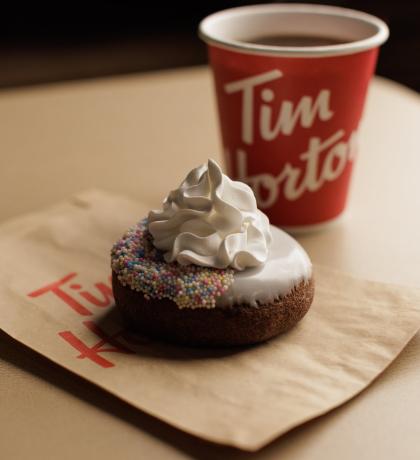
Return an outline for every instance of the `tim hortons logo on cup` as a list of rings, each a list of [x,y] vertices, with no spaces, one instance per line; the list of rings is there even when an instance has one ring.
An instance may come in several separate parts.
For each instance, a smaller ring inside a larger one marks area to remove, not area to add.
[[[277,201],[282,190],[284,199],[291,201],[297,200],[306,192],[316,192],[327,182],[332,182],[338,179],[345,169],[347,164],[354,160],[357,132],[353,131],[347,141],[342,140],[346,133],[344,129],[339,129],[327,137],[309,136],[306,151],[298,152],[298,157],[301,161],[300,165],[285,162],[277,174],[266,173],[252,175],[248,173],[248,158],[245,148],[237,148],[234,153],[238,179],[250,184],[253,189],[260,207],[264,209],[273,206]],[[327,122],[335,116],[330,106],[331,94],[330,89],[321,89],[315,97],[303,95],[297,103],[284,99],[275,107],[275,92],[266,85],[283,77],[283,73],[278,68],[249,77],[229,82],[223,85],[224,92],[228,95],[239,94],[241,102],[240,138],[243,144],[253,147],[256,137],[265,142],[273,142],[281,136],[291,136],[297,127],[311,128],[316,121]]]

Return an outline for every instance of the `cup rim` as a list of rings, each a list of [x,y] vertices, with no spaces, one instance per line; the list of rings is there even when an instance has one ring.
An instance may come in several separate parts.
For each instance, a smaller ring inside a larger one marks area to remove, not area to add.
[[[199,24],[198,31],[199,37],[208,44],[242,53],[274,56],[297,57],[325,57],[358,53],[377,47],[384,43],[389,36],[388,26],[380,19],[372,15],[356,10],[334,6],[302,3],[282,3],[280,4],[262,4],[238,7],[222,10],[205,17]],[[346,43],[318,46],[276,46],[251,43],[230,39],[223,39],[218,37],[209,30],[211,25],[217,21],[238,15],[251,15],[256,13],[280,13],[311,14],[352,19],[375,27],[376,31],[373,35],[367,38]]]

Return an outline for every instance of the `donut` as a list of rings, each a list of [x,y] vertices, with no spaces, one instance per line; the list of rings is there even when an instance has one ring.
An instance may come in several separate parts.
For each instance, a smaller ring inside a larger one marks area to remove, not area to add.
[[[114,245],[111,252],[113,290],[116,303],[128,328],[161,339],[185,345],[200,346],[235,346],[252,344],[264,341],[289,330],[301,320],[311,305],[314,294],[314,284],[310,259],[299,243],[286,233],[270,224],[267,216],[259,210],[252,190],[247,184],[228,178],[215,161],[209,159],[208,163],[191,170],[179,187],[169,193],[165,199],[161,210],[150,211],[148,216],[129,229]]]
[[[191,346],[228,347],[253,344],[265,341],[291,329],[304,317],[311,305],[314,295],[314,283],[311,263],[306,253],[296,240],[280,229],[270,226],[273,239],[268,259],[264,265],[240,271],[194,266],[183,266],[175,262],[168,263],[163,260],[162,255],[152,244],[152,237],[148,234],[146,221],[141,221],[127,232],[114,246],[112,253],[112,282],[115,301],[127,328],[135,332],[172,343]],[[183,296],[174,296],[174,290],[181,286],[184,291],[199,284],[189,304]],[[209,288],[214,290],[208,295]]]

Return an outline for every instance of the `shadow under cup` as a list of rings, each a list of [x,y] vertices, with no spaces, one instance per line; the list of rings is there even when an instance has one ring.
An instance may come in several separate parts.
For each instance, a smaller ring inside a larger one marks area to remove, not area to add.
[[[223,145],[229,174],[232,178],[246,182],[253,188],[259,206],[268,216],[272,224],[292,230],[310,230],[334,221],[344,210],[357,146],[357,133],[369,81],[374,71],[379,47],[388,37],[388,28],[382,21],[368,14],[342,8],[317,5],[273,4],[234,8],[216,13],[204,19],[199,26],[200,37],[207,42],[210,62],[214,77]]]

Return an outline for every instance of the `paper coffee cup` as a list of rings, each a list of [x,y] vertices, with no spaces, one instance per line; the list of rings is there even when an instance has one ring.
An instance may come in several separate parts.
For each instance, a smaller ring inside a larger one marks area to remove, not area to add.
[[[316,228],[336,219],[344,210],[357,147],[357,134],[369,81],[375,68],[379,45],[386,41],[389,33],[386,25],[376,17],[358,11],[328,6],[300,4],[269,4],[228,9],[209,16],[200,23],[199,34],[208,45],[209,57],[214,76],[222,137],[229,174],[234,178],[248,183],[254,190],[259,206],[269,217],[273,224],[295,230]]]

